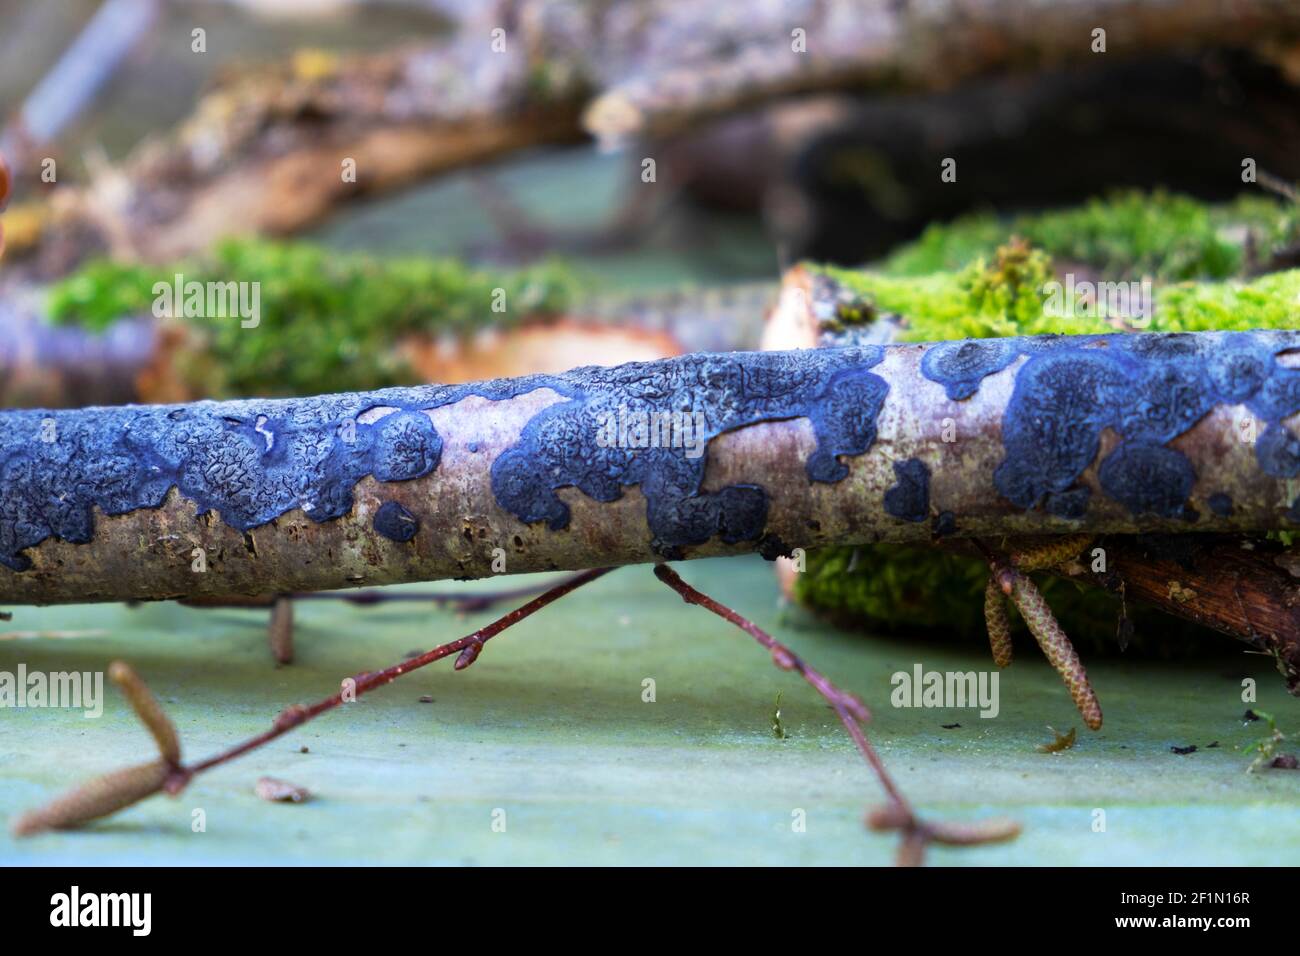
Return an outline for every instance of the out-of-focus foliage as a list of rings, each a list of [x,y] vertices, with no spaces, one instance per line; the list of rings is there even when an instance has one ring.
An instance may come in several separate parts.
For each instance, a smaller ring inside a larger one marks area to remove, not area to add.
[[[1130,191],[1092,200],[1082,206],[1004,220],[988,214],[963,217],[951,223],[930,225],[918,240],[897,250],[882,263],[880,271],[893,276],[918,276],[961,269],[979,258],[988,259],[1013,236],[1020,236],[1067,267],[1089,267],[1109,279],[1139,279],[1147,275],[1157,280],[1226,279],[1244,271],[1247,235],[1259,260],[1300,240],[1300,207],[1257,194],[1248,194],[1229,204],[1209,205],[1175,193]]]
[[[123,316],[152,313],[157,283],[171,285],[178,274],[187,282],[257,282],[260,287],[260,321],[256,329],[244,329],[237,317],[184,318],[206,337],[213,372],[224,380],[211,386],[211,394],[310,394],[415,383],[394,346],[404,335],[464,335],[488,326],[501,327],[562,312],[574,300],[579,284],[572,271],[556,261],[511,272],[474,269],[451,259],[380,259],[358,254],[343,254],[309,244],[242,240],[223,243],[206,259],[155,267],[104,262],[91,263],[52,288],[48,311],[56,321],[74,322],[98,331]],[[505,311],[493,311],[498,301]]]

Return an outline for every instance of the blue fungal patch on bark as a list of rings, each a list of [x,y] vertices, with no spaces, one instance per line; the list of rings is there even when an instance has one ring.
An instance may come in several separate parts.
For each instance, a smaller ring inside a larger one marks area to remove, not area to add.
[[[391,540],[402,542],[408,542],[414,538],[419,528],[419,522],[409,510],[395,502],[386,502],[376,512],[373,519],[373,525],[377,533]]]
[[[930,471],[923,461],[915,457],[905,461],[892,463],[897,483],[884,494],[884,509],[893,517],[910,522],[924,522],[929,516]]]
[[[79,544],[93,540],[95,510],[115,516],[160,506],[172,488],[238,530],[248,531],[299,507],[316,523],[334,520],[351,512],[355,484],[367,475],[384,482],[418,479],[438,468],[444,443],[426,412],[476,395],[497,402],[547,388],[562,397],[527,422],[516,445],[499,455],[490,471],[497,504],[525,523],[544,521],[554,531],[568,527],[569,511],[555,491],[572,486],[599,502],[614,501],[631,485],[641,486],[654,548],[667,557],[716,536],[729,543],[763,538],[769,498],[761,485],[744,483],[702,493],[708,441],[729,430],[769,421],[807,417],[818,442],[806,465],[813,481],[838,482],[849,470],[839,459],[869,450],[889,385],[869,370],[884,357],[879,346],[799,352],[685,356],[676,359],[464,385],[393,389],[313,398],[61,411],[6,411],[0,431],[0,563],[17,572],[32,566],[24,551],[52,537]],[[602,419],[621,405],[692,423],[691,443],[658,443],[644,447],[600,442]],[[388,502],[375,514],[375,530],[393,540],[408,540],[419,523],[401,506]]]
[[[1207,502],[1210,509],[1216,516],[1224,518],[1231,517],[1234,511],[1234,508],[1231,496],[1223,492],[1218,492],[1209,496]]]
[[[498,456],[490,472],[497,503],[527,523],[543,521],[554,531],[569,526],[569,508],[554,492],[572,485],[594,500],[606,502],[621,498],[623,486],[638,485],[647,500],[647,514],[654,550],[673,558],[684,546],[701,544],[716,536],[728,544],[759,539],[767,522],[768,495],[760,485],[741,484],[708,493],[701,491],[707,457],[693,457],[661,441],[650,447],[628,447],[627,441],[602,441],[602,422],[641,415],[689,418],[707,440],[727,431],[767,421],[807,417],[818,441],[805,466],[812,481],[836,482],[849,472],[838,456],[863,454],[876,439],[876,421],[888,391],[887,382],[869,371],[884,355],[878,346],[793,353],[752,353],[742,360],[725,356],[697,355],[660,363],[635,363],[611,369],[580,369],[582,385],[570,401],[550,406],[527,423],[517,445]]]
[[[1018,339],[971,339],[937,344],[926,352],[922,359],[922,373],[931,380],[943,384],[948,398],[952,400],[964,400],[976,393],[984,377],[1007,368],[1021,353]]]
[[[1216,406],[1242,404],[1266,426],[1255,446],[1260,470],[1274,478],[1300,476],[1300,440],[1282,425],[1282,419],[1300,410],[1300,371],[1280,364],[1276,355],[1298,345],[1296,333],[1191,333],[1024,338],[941,344],[929,350],[921,361],[922,375],[944,386],[950,400],[974,396],[983,378],[1007,367],[1024,355],[1001,426],[1006,457],[994,473],[997,492],[1024,510],[1044,505],[1050,514],[1079,520],[1086,512],[1089,491],[1077,481],[1099,453],[1102,431],[1110,428],[1122,440],[1099,465],[1098,478],[1103,491],[1134,513],[1196,520],[1186,501],[1197,478],[1190,460],[1166,444],[1190,429]]]

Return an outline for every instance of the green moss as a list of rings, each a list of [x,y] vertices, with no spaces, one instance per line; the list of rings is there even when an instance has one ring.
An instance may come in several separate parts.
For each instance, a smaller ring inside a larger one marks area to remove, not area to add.
[[[1044,308],[1050,293],[1043,285],[1052,279],[1051,266],[1042,251],[1011,245],[999,249],[991,265],[979,258],[958,272],[912,277],[830,267],[814,267],[845,286],[876,310],[898,313],[905,321],[900,337],[911,342],[1053,333],[1082,334],[1116,331],[1114,320],[1083,315],[1059,318]],[[1300,269],[1266,275],[1250,281],[1233,280],[1153,285],[1153,312],[1148,331],[1192,331],[1294,327],[1300,298]]]
[[[906,546],[868,545],[825,549],[808,553],[806,571],[796,576],[795,591],[799,603],[828,614],[835,622],[880,633],[932,632],[964,639],[986,639],[983,606],[988,569],[983,560],[946,551]],[[1091,653],[1115,650],[1120,603],[1107,592],[1062,579],[1042,577],[1039,587],[1076,646]],[[1197,650],[1201,633],[1191,626],[1144,607],[1130,606],[1128,610],[1135,646],[1163,657],[1174,657]],[[1021,626],[1022,641],[1032,644]]]
[[[1093,269],[1109,280],[1148,277],[1162,280],[1223,279],[1242,274],[1249,235],[1256,258],[1266,260],[1272,253],[1300,240],[1300,208],[1256,193],[1223,205],[1209,205],[1179,194],[1128,191],[1090,201],[1082,206],[1003,220],[988,214],[968,216],[947,224],[932,224],[919,239],[897,250],[881,264],[880,272],[896,276],[917,276],[958,270],[981,258],[988,259],[1013,236],[1023,237],[1061,263]]]
[[[259,282],[261,324],[245,329],[236,318],[190,318],[207,342],[210,367],[220,380],[203,383],[209,395],[297,395],[415,383],[394,349],[394,343],[408,333],[463,335],[489,325],[498,327],[563,311],[574,297],[579,284],[570,271],[556,262],[513,272],[478,270],[452,260],[405,259],[383,260],[357,254],[344,254],[307,244],[231,240],[203,259],[155,267],[98,262],[87,266],[51,289],[48,308],[53,319],[100,329],[122,316],[151,312],[156,282],[170,283],[178,272],[189,282]],[[504,289],[505,312],[493,312],[495,289]]]

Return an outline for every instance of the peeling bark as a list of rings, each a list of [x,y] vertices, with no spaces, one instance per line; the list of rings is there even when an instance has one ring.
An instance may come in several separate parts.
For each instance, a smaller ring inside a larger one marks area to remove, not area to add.
[[[1167,612],[1248,642],[1256,649],[1272,656],[1292,695],[1300,692],[1300,559],[1267,542],[1253,542],[1230,536],[1110,537],[1096,543],[1104,552],[1104,570],[1093,570],[1093,561],[1074,562],[1052,573],[1099,586],[1125,599],[1154,605]]]
[[[1286,365],[1300,332],[1054,337],[840,348],[778,353],[698,354],[652,362],[455,386],[397,389],[307,399],[0,413],[0,600],[7,604],[146,599],[318,590],[404,581],[590,567],[757,551],[771,557],[797,547],[978,535],[1213,531],[1255,533],[1296,526],[1300,445],[1283,422],[1300,412],[1300,371]],[[677,432],[678,447],[642,447],[634,415],[688,414],[701,444]],[[1243,415],[1257,424],[1255,445],[1239,440]]]

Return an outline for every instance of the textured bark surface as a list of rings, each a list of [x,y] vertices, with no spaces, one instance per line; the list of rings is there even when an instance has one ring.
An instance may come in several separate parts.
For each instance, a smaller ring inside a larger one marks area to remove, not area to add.
[[[1295,526],[1300,445],[1282,421],[1300,412],[1300,372],[1284,364],[1300,333],[1261,332],[1006,339],[763,353],[708,354],[466,385],[403,389],[295,400],[0,413],[0,602],[37,603],[267,593],[500,573],[553,570],[758,551],[771,556],[799,547],[968,535],[1214,531],[1258,532]],[[703,447],[677,433],[677,447],[636,427],[638,413],[697,415]],[[1255,444],[1239,439],[1243,415],[1257,424]]]
[[[705,39],[677,44],[678,52],[648,69],[612,84],[586,111],[585,126],[597,136],[607,139],[670,133],[728,111],[776,98],[822,90],[869,87],[943,89],[981,72],[1083,61],[1092,55],[1093,29],[1106,30],[1106,56],[1149,54],[1188,45],[1260,45],[1265,41],[1280,45],[1300,31],[1300,8],[1283,0],[1172,0],[1061,0],[1029,4],[1019,0],[934,0],[924,3],[900,3],[895,0],[852,0],[808,3],[737,7],[730,4],[681,5],[660,20],[655,31]],[[796,52],[794,29],[804,30],[804,53]]]
[[[1128,600],[1143,602],[1246,641],[1260,651],[1273,656],[1291,694],[1300,693],[1300,559],[1268,543],[1215,535],[1183,535],[1179,536],[1111,537],[1099,540],[1094,546],[1105,549],[1105,571],[1093,571],[1091,561],[1079,561],[1054,570],[1056,574],[1100,586]]]

